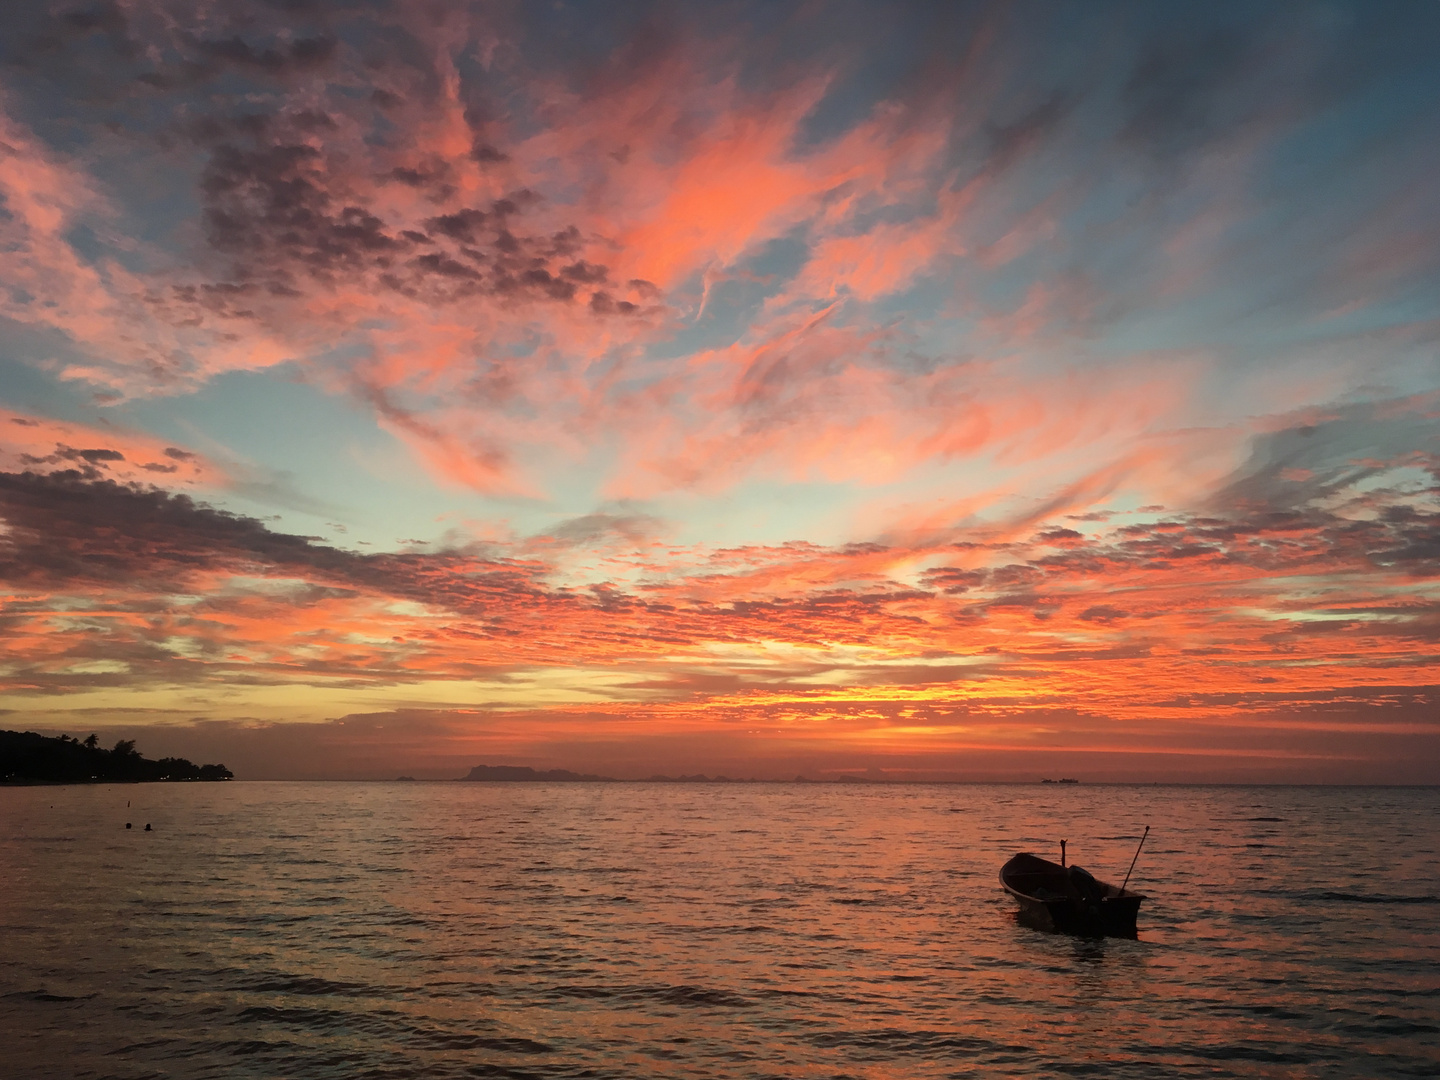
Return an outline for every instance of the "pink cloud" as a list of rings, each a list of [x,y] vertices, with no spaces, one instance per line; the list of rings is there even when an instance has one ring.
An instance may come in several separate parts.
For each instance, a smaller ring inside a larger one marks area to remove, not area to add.
[[[135,7],[133,32],[156,47],[148,94],[228,73],[266,71],[265,110],[241,118],[179,94],[176,161],[193,169],[201,210],[186,252],[82,255],[67,237],[77,223],[119,220],[103,181],[7,118],[0,175],[9,207],[10,317],[60,330],[84,356],[61,370],[111,396],[188,391],[217,374],[297,362],[312,383],[362,401],[438,480],[491,494],[546,499],[576,463],[613,462],[595,484],[602,496],[646,498],[680,490],[714,492],[755,481],[890,485],[961,460],[1049,479],[1037,503],[1100,474],[1161,485],[1146,501],[1202,486],[1253,430],[1203,394],[1222,358],[1198,348],[1122,348],[1099,340],[1118,310],[1163,310],[1216,287],[1239,225],[1256,215],[1251,173],[1291,116],[1284,94],[1214,139],[1191,173],[1165,175],[1154,199],[1070,229],[1108,189],[1091,156],[1062,171],[1051,162],[1085,133],[1084,106],[1059,92],[1010,101],[999,20],[979,27],[965,57],[939,59],[923,90],[911,86],[829,128],[815,124],[848,74],[842,58],[799,63],[763,81],[744,74],[743,41],[641,35],[577,70],[530,67],[508,21],[455,8],[431,19],[404,8],[365,24],[405,35],[423,59],[362,53],[341,36],[298,37],[272,9],[190,11],[159,3]],[[1364,360],[1303,352],[1242,379],[1257,413],[1342,395],[1363,374]],[[937,294],[933,316],[886,308],[920,285]],[[254,40],[273,37],[265,63],[226,40],[240,20]],[[751,285],[755,314],[724,306],[720,282]],[[938,518],[980,508],[976,491],[947,491]],[[1106,266],[1080,259],[1096,234],[1116,242]],[[1384,285],[1372,251],[1357,249],[1346,265]],[[1413,253],[1397,257],[1398,274],[1422,266]],[[1366,232],[1388,237],[1396,210]]]

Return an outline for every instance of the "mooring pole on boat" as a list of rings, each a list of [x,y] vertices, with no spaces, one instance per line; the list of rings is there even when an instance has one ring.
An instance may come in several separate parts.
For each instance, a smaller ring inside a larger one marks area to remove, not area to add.
[[[1061,852],[1061,865],[1063,868],[1066,864],[1066,840],[1062,839],[1060,842]]]
[[[1131,875],[1141,849],[1145,841],[1148,836],[1149,826],[1145,826],[1143,834],[1131,863],[1121,887],[1120,893],[1123,894],[1126,886]]]

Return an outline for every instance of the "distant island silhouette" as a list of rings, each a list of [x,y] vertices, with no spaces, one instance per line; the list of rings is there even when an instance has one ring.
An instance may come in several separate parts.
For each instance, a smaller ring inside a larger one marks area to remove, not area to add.
[[[233,779],[233,773],[222,764],[196,765],[187,759],[170,757],[153,761],[138,754],[134,740],[119,740],[112,749],[103,749],[94,733],[82,742],[67,735],[51,737],[32,732],[0,731],[0,784],[153,782],[172,781],[224,781]]]

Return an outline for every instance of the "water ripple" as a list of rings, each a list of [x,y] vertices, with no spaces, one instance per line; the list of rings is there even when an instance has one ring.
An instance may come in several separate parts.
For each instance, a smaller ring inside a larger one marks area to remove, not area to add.
[[[233,785],[0,789],[9,835],[0,837],[0,1018],[6,1030],[5,1078],[72,1077],[333,1080],[411,1078],[918,1078],[1004,1075],[1117,1077],[1428,1077],[1440,1075],[1440,792],[1430,789],[1088,787],[1037,793],[1029,787],[919,787],[796,785]],[[1064,835],[1072,858],[1106,879],[1122,875],[1144,823],[1153,829],[1134,881],[1147,895],[1138,940],[1081,940],[1039,933],[1019,925],[994,873],[1017,849],[1055,855]],[[127,812],[156,824],[150,834],[123,831]]]

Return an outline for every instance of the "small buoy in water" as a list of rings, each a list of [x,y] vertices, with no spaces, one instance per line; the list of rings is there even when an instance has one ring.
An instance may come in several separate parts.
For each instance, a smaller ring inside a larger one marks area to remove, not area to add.
[[[132,828],[132,823],[128,822],[125,824],[125,828],[128,830]]]
[[[151,825],[148,822],[145,826],[144,832],[145,831],[152,831]]]
[[[129,800],[127,800],[127,808],[129,808],[131,804]]]

